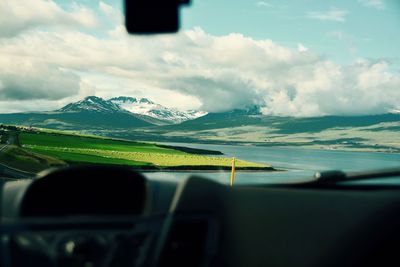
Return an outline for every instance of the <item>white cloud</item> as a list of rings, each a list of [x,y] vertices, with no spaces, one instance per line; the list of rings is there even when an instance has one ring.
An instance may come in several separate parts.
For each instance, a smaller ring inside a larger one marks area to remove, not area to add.
[[[342,115],[357,114],[369,114],[384,113],[398,105],[400,98],[400,93],[398,89],[400,85],[400,77],[389,72],[388,65],[384,62],[375,63],[364,60],[360,60],[349,66],[340,66],[334,63],[326,61],[316,63],[307,75],[307,72],[290,75],[293,80],[289,82],[290,86],[286,87],[267,97],[268,108],[264,111],[271,114],[289,115],[296,114],[303,116],[326,115],[338,114]],[[285,104],[289,110],[285,110]],[[292,91],[288,90],[292,87]]]
[[[309,49],[302,44],[303,43],[298,43],[297,46],[298,51],[302,53],[309,51],[307,50]]]
[[[78,93],[80,88],[79,84],[80,80],[79,76],[64,70],[55,65],[41,62],[40,60],[36,60],[19,56],[9,55],[2,55],[0,58],[0,79],[1,83],[0,90],[0,100],[24,100],[41,99],[58,100]]]
[[[358,0],[358,2],[365,6],[374,8],[380,10],[386,9],[385,8],[385,4],[384,0]]]
[[[306,13],[306,17],[312,19],[314,19],[326,21],[345,22],[346,21],[346,17],[349,12],[347,10],[341,9],[335,7],[331,7],[329,10],[325,11],[310,11]]]
[[[264,7],[262,8],[272,7],[272,4],[266,1],[258,1],[254,4],[258,7]]]
[[[99,4],[99,8],[101,12],[116,23],[122,23],[123,19],[124,18],[122,13],[117,9],[110,5],[102,1],[100,1]]]
[[[0,37],[8,37],[17,35],[25,30],[31,29],[40,26],[69,26],[92,27],[97,26],[98,22],[92,11],[85,7],[73,4],[69,12],[63,9],[51,0],[0,0]]]
[[[40,110],[60,108],[64,103],[94,94],[106,98],[119,95],[146,96],[166,106],[188,109],[199,108],[208,111],[223,111],[255,104],[266,104],[265,113],[276,115],[309,116],[337,114],[362,114],[381,113],[397,108],[400,102],[400,75],[390,71],[390,65],[384,61],[378,62],[359,60],[350,66],[344,66],[325,59],[307,49],[301,42],[296,49],[290,49],[277,44],[270,40],[258,40],[236,33],[220,36],[215,36],[207,33],[200,28],[181,32],[175,36],[165,35],[153,37],[134,36],[130,37],[125,34],[121,24],[116,24],[115,29],[106,36],[99,37],[82,32],[73,31],[69,29],[57,29],[57,32],[34,29],[14,37],[4,38],[0,44],[0,113],[7,109],[17,111],[31,110],[29,103],[40,103]],[[109,6],[98,7],[106,13],[111,10]],[[16,91],[9,90],[17,87]]]

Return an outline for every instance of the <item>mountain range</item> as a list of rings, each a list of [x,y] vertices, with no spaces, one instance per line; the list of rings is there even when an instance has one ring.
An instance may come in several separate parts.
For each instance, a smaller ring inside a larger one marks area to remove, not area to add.
[[[159,104],[157,104],[146,98],[137,98],[121,96],[107,100],[94,96],[89,96],[81,100],[69,104],[57,110],[46,112],[32,112],[5,114],[0,114],[0,123],[9,124],[26,125],[38,127],[77,130],[113,128],[134,128],[158,125],[164,125],[175,124],[195,119],[208,113],[204,112],[191,110],[187,111],[181,111],[165,107]]]
[[[260,106],[255,106],[218,113],[208,113],[200,111],[181,111],[165,107],[146,98],[138,98],[122,96],[106,100],[95,96],[90,96],[81,100],[67,105],[58,110],[47,112],[39,112],[4,114],[0,114],[0,123],[15,125],[20,125],[63,130],[72,130],[92,134],[138,140],[178,142],[226,143],[268,145],[284,145],[307,146],[315,148],[367,149],[377,151],[400,151],[400,114],[397,110],[387,114],[348,116],[325,116],[310,118],[284,117],[262,115]]]

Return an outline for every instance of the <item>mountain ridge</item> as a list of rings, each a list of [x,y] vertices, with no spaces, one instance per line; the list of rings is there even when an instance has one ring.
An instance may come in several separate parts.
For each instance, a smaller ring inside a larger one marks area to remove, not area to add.
[[[85,110],[85,111],[102,112],[122,112],[121,108],[117,105],[109,101],[107,101],[99,97],[95,96],[89,96],[87,97],[86,97],[82,100],[76,102],[70,103],[58,110],[56,111],[61,112],[77,112]]]
[[[121,108],[135,114],[145,115],[156,119],[165,121],[169,123],[176,124],[186,121],[195,119],[202,116],[206,115],[207,113],[202,111],[198,111],[192,110],[182,111],[172,108],[168,108],[152,101],[147,98],[138,98],[121,96],[119,97],[115,97],[108,100],[117,105]]]
[[[88,96],[83,99],[68,104],[56,110],[50,111],[0,114],[0,123],[33,126],[47,128],[75,130],[94,129],[129,129],[163,125],[174,124],[193,119],[203,114],[197,111],[193,113],[189,111],[186,113],[167,108],[155,103],[147,98],[137,98],[122,96],[116,98],[112,98],[107,100],[97,96]],[[121,106],[117,101],[123,101],[131,103],[138,103],[142,110],[129,110]]]
[[[157,125],[170,124],[177,124],[185,121],[192,120],[207,114],[206,112],[192,110],[184,111],[166,107],[156,103],[147,98],[140,98],[124,96],[114,97],[107,100],[96,96],[88,96],[83,99],[69,104],[55,111],[58,112],[78,112],[85,111],[106,113],[121,112],[126,112],[134,114],[137,117]]]

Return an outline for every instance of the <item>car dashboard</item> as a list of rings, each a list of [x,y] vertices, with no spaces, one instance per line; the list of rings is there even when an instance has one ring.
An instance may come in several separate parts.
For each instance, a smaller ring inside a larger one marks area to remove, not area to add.
[[[142,175],[123,168],[92,166],[68,168],[43,174],[37,179],[5,182],[2,186],[1,266],[216,266],[367,266],[399,263],[398,256],[400,194],[396,187],[336,186],[325,187],[286,185],[245,186],[228,186],[200,177],[193,176],[176,182],[147,179]]]

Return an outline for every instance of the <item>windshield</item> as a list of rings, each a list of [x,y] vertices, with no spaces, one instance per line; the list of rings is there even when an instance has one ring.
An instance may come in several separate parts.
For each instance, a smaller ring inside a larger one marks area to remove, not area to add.
[[[276,0],[254,1],[233,1],[193,0],[192,5],[181,10],[182,28],[179,33],[147,36],[126,34],[122,1],[0,0],[0,177],[18,179],[30,177],[46,169],[82,164],[100,164],[129,166],[151,178],[164,179],[179,179],[195,173],[226,184],[234,182],[240,184],[256,184],[294,182],[302,181],[317,171],[332,170],[356,171],[400,166],[400,68],[399,47],[400,5],[397,0],[288,1]]]

